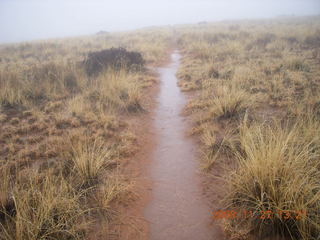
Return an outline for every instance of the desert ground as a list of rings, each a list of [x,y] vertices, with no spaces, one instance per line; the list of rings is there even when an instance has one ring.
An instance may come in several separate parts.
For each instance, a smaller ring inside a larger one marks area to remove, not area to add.
[[[101,32],[91,36],[55,39],[0,45],[0,240],[98,239],[125,240],[199,240],[290,239],[317,240],[320,236],[320,17],[280,17],[273,19],[226,21],[144,28],[139,30],[113,33]]]

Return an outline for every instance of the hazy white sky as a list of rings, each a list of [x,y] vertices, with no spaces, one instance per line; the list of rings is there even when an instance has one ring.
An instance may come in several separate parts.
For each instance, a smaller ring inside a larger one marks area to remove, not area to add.
[[[95,33],[101,30],[110,31],[127,30],[154,25],[161,25],[187,23],[195,23],[201,21],[269,17],[283,15],[316,15],[320,14],[320,0],[0,0],[0,42],[12,42],[47,38],[79,35]]]

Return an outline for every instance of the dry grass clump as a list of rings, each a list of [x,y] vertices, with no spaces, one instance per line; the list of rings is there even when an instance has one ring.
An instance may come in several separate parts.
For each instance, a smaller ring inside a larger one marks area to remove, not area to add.
[[[240,212],[244,209],[252,212],[255,218],[243,220],[248,221],[244,225],[248,228],[248,232],[254,232],[262,236],[270,236],[270,234],[278,234],[297,239],[316,239],[319,237],[320,227],[319,216],[320,204],[319,178],[320,180],[319,159],[319,141],[318,132],[312,127],[319,126],[319,122],[302,120],[302,122],[290,127],[282,127],[277,124],[271,126],[263,125],[254,125],[249,127],[244,124],[242,125],[240,135],[240,141],[243,152],[237,154],[236,158],[239,165],[238,169],[232,172],[229,179],[230,187],[226,205],[227,208]],[[262,215],[267,211],[271,211],[271,216],[263,218]],[[231,225],[240,224],[235,219]],[[299,211],[307,213],[305,214],[298,214]],[[299,128],[304,125],[303,131]]]
[[[142,96],[141,92],[142,88],[142,84],[139,80],[142,73],[132,73],[130,74],[123,70],[118,72],[108,71],[102,74],[93,82],[90,90],[89,91],[89,98],[94,101],[97,107],[104,110],[109,109],[118,109],[123,111],[132,112],[137,112],[143,110]]]
[[[69,99],[69,100],[67,103],[67,108],[70,113],[75,116],[83,116],[87,111],[88,113],[90,109],[90,105],[85,96],[81,94],[82,95],[76,95]]]
[[[108,178],[106,182],[101,187],[98,194],[98,203],[103,209],[107,211],[114,212],[112,208],[115,201],[126,202],[128,202],[128,196],[131,192],[132,194],[131,189],[132,185],[127,183],[127,180],[124,179],[123,176],[116,175],[115,175],[108,176]]]
[[[238,129],[234,129],[234,126],[230,124],[226,124],[226,129],[224,134],[221,133],[219,128],[214,129],[214,126],[207,125],[201,126],[202,131],[201,134],[201,142],[203,145],[203,153],[202,162],[201,166],[204,171],[209,172],[213,168],[217,161],[220,162],[224,160],[232,159],[237,152],[242,152],[241,147],[240,141],[238,133]]]
[[[105,144],[105,142],[100,139],[95,139],[93,140],[87,137],[83,139],[71,140],[71,146],[70,157],[73,167],[73,169],[83,185],[90,185],[97,182],[99,178],[106,168],[114,163],[113,159],[111,157],[111,151]]]
[[[9,209],[11,208],[12,202],[10,202],[11,178],[10,170],[8,166],[8,164],[2,163],[1,163],[0,167],[0,171],[1,175],[3,178],[1,182],[0,183],[0,219],[4,217],[3,211],[10,211]]]
[[[49,175],[43,177],[32,175],[18,180],[12,190],[12,200],[14,204],[14,212],[4,212],[5,216],[5,222],[1,225],[1,239],[7,240],[15,239],[19,240],[38,239],[80,239],[84,232],[81,228],[84,223],[82,218],[85,211],[81,206],[79,201],[83,193],[75,191],[63,178]]]
[[[235,89],[235,87],[228,88],[230,87],[219,87],[217,88],[215,96],[212,101],[210,106],[209,111],[212,116],[217,119],[226,118],[235,118],[242,114],[242,116],[249,107],[253,107],[254,101],[253,97],[249,94],[243,90],[239,89]]]

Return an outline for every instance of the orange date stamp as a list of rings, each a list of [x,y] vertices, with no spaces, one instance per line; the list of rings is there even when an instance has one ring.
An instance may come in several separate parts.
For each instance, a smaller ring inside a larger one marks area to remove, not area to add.
[[[305,210],[285,210],[273,211],[269,210],[255,211],[249,210],[243,209],[245,210],[213,210],[212,213],[212,218],[216,220],[219,219],[247,219],[254,218],[258,219],[265,220],[276,218],[286,220],[299,220],[307,216],[307,211]]]

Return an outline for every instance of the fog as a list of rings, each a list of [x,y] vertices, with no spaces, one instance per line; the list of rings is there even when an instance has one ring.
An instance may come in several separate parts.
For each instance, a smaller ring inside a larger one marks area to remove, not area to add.
[[[202,0],[110,0],[0,0],[0,43],[71,36],[80,35],[92,34],[102,30],[110,32],[128,30],[149,26],[174,24],[193,23],[201,21],[210,21],[234,19],[269,18],[284,15],[294,15],[298,16],[311,15],[319,15],[320,11],[320,0]]]

